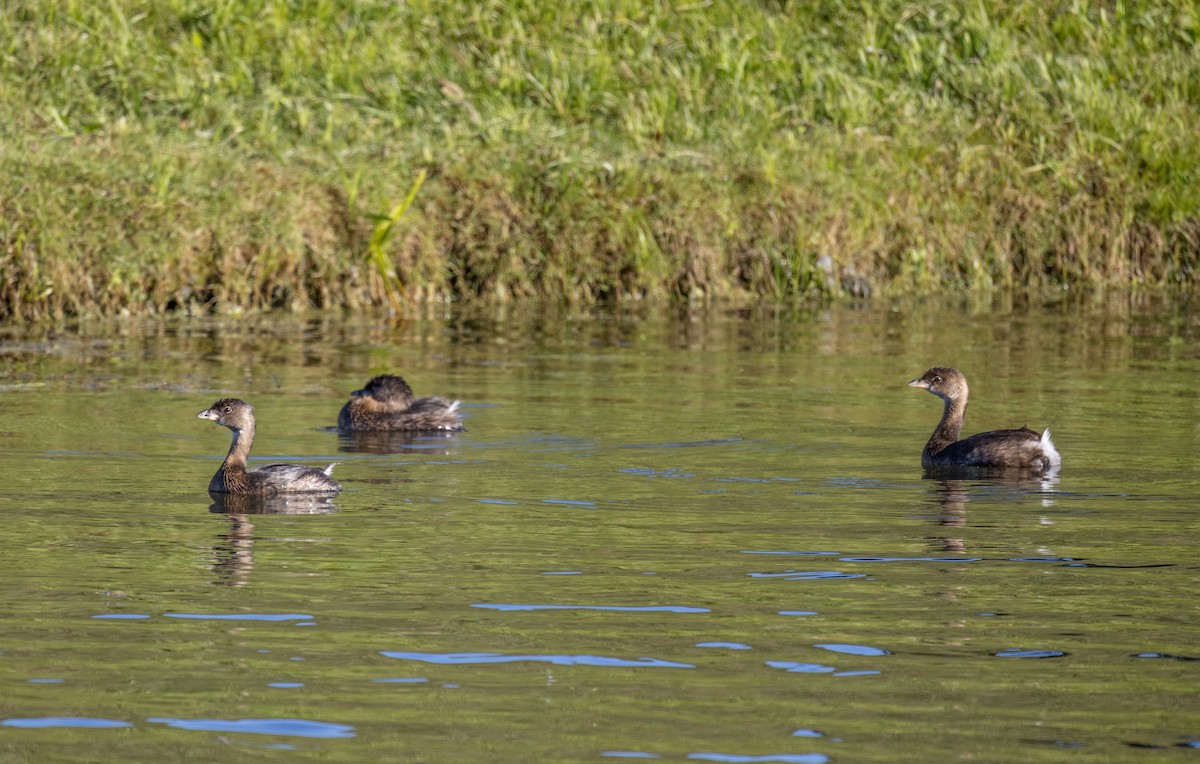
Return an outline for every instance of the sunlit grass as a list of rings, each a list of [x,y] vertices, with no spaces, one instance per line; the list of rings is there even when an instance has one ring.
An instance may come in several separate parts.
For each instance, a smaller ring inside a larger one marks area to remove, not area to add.
[[[392,305],[404,299],[549,297],[571,301],[748,293],[775,298],[831,292],[866,282],[881,291],[1193,283],[1200,242],[1200,62],[1196,42],[1200,10],[1194,2],[1038,3],[1027,0],[969,4],[601,1],[580,3],[295,1],[96,3],[7,2],[0,12],[0,315]],[[379,241],[375,215],[394,206],[422,171],[429,180]]]

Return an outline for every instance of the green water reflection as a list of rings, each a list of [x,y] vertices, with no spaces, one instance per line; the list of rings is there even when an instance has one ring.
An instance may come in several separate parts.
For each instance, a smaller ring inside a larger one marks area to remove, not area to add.
[[[1195,463],[1200,450],[1199,325],[1187,304],[1121,301],[948,309],[926,304],[793,310],[504,314],[449,311],[399,322],[341,318],[203,319],[0,330],[0,468],[5,473],[4,618],[0,623],[0,761],[271,760],[611,761],[633,753],[677,760],[910,761],[1121,761],[1180,757],[1197,730]],[[973,389],[967,430],[1051,425],[1065,465],[1053,478],[926,479],[919,454],[940,413],[936,400],[904,384],[935,363],[963,368]],[[205,492],[229,435],[194,415],[220,393],[246,397],[259,411],[255,461],[335,462],[345,491],[330,501],[239,502]],[[417,392],[462,398],[467,433],[396,441],[339,437],[331,428],[347,394],[379,371],[404,373]]]

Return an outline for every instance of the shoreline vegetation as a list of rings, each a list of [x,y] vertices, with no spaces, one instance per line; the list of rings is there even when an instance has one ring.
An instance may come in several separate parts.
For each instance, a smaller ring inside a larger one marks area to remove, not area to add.
[[[14,0],[0,12],[0,319],[318,307],[375,308],[449,299],[514,301],[538,297],[579,304],[636,299],[705,299],[740,295],[760,300],[818,296],[1048,288],[1194,287],[1200,278],[1200,7],[1196,2],[1004,1],[969,3],[594,0],[583,2],[253,0],[249,2]]]

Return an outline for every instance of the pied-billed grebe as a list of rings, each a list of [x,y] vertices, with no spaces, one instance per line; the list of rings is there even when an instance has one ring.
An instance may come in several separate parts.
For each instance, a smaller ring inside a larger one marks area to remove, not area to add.
[[[329,464],[324,470],[292,464],[278,464],[261,467],[251,471],[246,471],[246,462],[255,434],[254,408],[243,400],[225,397],[197,415],[200,418],[212,420],[232,431],[232,443],[226,458],[210,482],[208,491],[220,493],[275,495],[279,493],[334,492],[341,490],[339,484],[330,477],[335,464]]]
[[[430,397],[415,399],[412,390],[402,377],[391,375],[380,375],[371,379],[362,389],[352,392],[350,401],[340,410],[338,421],[339,429],[345,431],[416,431],[427,430],[458,431],[463,429],[457,409],[460,401],[451,402],[442,397]]]
[[[930,368],[921,378],[910,381],[909,386],[923,388],[945,401],[943,417],[922,452],[922,465],[927,468],[946,467],[976,467],[1010,469],[1047,470],[1061,465],[1061,458],[1051,441],[1049,428],[1040,433],[1026,427],[985,432],[959,440],[968,403],[968,386],[965,378],[957,369],[945,367]]]

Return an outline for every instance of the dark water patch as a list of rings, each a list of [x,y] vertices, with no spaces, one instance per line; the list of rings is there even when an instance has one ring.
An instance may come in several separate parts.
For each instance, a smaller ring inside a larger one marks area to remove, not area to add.
[[[792,610],[784,610],[778,612],[779,615],[793,617],[813,616],[819,614],[818,611]]]
[[[1185,656],[1163,653],[1148,652],[1146,653],[1140,653],[1132,655],[1131,657],[1142,659],[1159,659],[1189,662],[1200,661],[1200,657]]]
[[[578,610],[622,612],[632,612],[709,613],[710,609],[682,606],[601,606],[579,605],[545,605],[523,604],[501,604],[479,603],[471,607],[504,611]]]
[[[827,643],[813,645],[815,647],[833,652],[863,656],[877,656],[890,655],[891,651],[884,649],[867,646],[851,644]]]
[[[820,580],[865,578],[867,574],[855,573],[849,573],[838,571],[786,571],[779,573],[760,573],[754,572],[746,574],[748,577],[761,579],[802,580]]]
[[[990,654],[996,657],[1007,658],[1034,659],[1059,658],[1069,656],[1066,652],[1054,650],[1031,650],[1007,649]]]
[[[782,754],[750,755],[705,752],[688,754],[687,758],[693,760],[723,762],[727,764],[750,764],[756,762],[781,762],[785,764],[826,764],[831,761],[830,757],[818,753],[798,754]]]
[[[695,668],[695,665],[650,658],[626,659],[603,656],[586,655],[520,654],[506,655],[501,653],[483,652],[459,653],[433,653],[398,651],[379,651],[385,657],[446,665],[475,664],[490,664],[520,662],[541,662],[567,666],[631,667]]]
[[[288,689],[301,688],[305,686],[304,683],[294,682],[273,682],[266,685],[269,687],[279,689]]]
[[[1060,740],[1061,739],[1022,739],[1020,742],[1024,744],[1035,745],[1040,745],[1070,750],[1084,748],[1085,744],[1081,742]]]
[[[31,717],[29,718],[10,718],[0,721],[0,726],[30,729],[63,728],[83,728],[94,729],[127,728],[134,726],[130,722],[100,718],[84,717]]]
[[[184,730],[260,734],[312,738],[324,738],[328,739],[357,737],[354,726],[300,719],[241,719],[235,720],[170,718],[166,717],[151,717],[146,721]]]
[[[706,648],[712,648],[738,650],[753,650],[752,646],[743,643],[731,642],[708,642],[696,643],[695,647]]]

